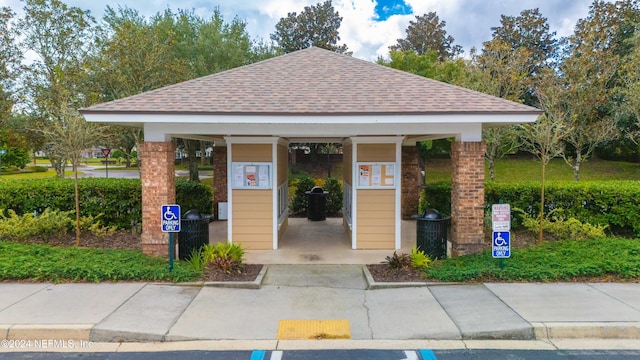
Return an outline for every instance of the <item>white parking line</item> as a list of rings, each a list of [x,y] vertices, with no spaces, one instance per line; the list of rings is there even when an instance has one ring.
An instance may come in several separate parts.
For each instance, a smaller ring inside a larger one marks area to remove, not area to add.
[[[418,356],[416,352],[414,351],[404,351],[406,358],[401,360],[418,360]]]

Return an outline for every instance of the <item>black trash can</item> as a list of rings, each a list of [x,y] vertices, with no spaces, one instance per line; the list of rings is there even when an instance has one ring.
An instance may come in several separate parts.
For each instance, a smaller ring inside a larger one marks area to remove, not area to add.
[[[181,230],[178,236],[178,252],[180,260],[186,260],[190,258],[193,251],[201,248],[209,242],[209,224],[211,215],[201,215],[198,210],[193,209],[188,211],[181,217]]]
[[[308,196],[308,219],[312,221],[319,221],[326,220],[326,195],[329,193],[325,191],[320,187],[317,186],[308,191],[304,193]]]
[[[424,214],[413,216],[416,220],[417,238],[417,247],[428,255],[433,258],[446,258],[447,248],[448,234],[450,223],[450,216],[445,216],[436,210],[434,209],[427,209]]]

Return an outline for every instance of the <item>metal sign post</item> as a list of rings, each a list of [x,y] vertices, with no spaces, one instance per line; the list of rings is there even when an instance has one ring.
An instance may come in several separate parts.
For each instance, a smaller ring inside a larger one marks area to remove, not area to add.
[[[173,267],[175,254],[175,250],[174,233],[180,232],[181,216],[180,210],[180,206],[176,204],[169,205],[162,205],[161,210],[161,224],[162,232],[169,232],[169,270],[172,271]]]
[[[111,151],[111,149],[109,148],[104,148],[100,150],[105,157],[105,164],[106,174],[106,178],[108,178],[108,158]]]

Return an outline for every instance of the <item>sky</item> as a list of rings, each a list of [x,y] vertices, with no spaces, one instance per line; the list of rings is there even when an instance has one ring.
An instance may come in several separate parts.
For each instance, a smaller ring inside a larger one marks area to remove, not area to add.
[[[537,8],[548,20],[550,30],[560,36],[570,35],[578,19],[587,17],[592,0],[333,0],[334,7],[343,18],[339,32],[341,39],[339,44],[345,43],[354,56],[366,60],[374,61],[380,56],[387,56],[389,47],[405,36],[405,31],[411,20],[415,20],[415,16],[435,11],[441,20],[446,22],[446,32],[454,38],[454,43],[462,46],[466,55],[473,46],[481,50],[483,42],[491,39],[491,27],[500,26],[500,15],[517,16],[523,10]],[[93,16],[100,20],[107,5],[117,9],[118,5],[135,9],[148,18],[168,8],[175,12],[179,9],[192,10],[201,17],[209,18],[217,7],[226,21],[231,21],[235,16],[246,21],[249,34],[253,38],[269,41],[269,35],[274,31],[277,21],[291,12],[301,12],[305,6],[312,5],[325,0],[61,0],[68,5],[90,11]],[[0,6],[8,6],[20,14],[23,3],[18,0],[0,0]]]

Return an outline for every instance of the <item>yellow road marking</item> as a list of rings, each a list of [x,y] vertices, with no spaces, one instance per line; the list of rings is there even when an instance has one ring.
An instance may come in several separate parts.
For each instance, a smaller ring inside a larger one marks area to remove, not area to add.
[[[351,339],[349,320],[280,320],[276,339],[281,340],[311,340],[334,339]]]

